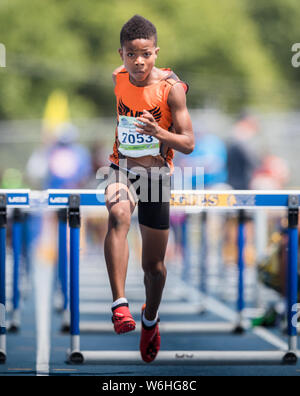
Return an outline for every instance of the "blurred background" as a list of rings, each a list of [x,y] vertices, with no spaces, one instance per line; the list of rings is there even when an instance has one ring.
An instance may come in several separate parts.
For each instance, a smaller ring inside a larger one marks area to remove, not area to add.
[[[223,142],[226,150],[224,164],[230,167],[222,180],[237,188],[232,179],[242,176],[231,174],[231,157],[239,150],[251,149],[253,154],[246,187],[261,188],[296,188],[300,186],[300,175],[298,171],[300,76],[300,70],[291,65],[292,45],[300,40],[300,8],[297,0],[232,0],[212,2],[208,0],[165,0],[139,1],[64,0],[50,0],[46,3],[39,0],[0,0],[0,42],[6,46],[6,68],[0,68],[0,173],[3,186],[19,186],[40,187],[43,179],[41,157],[28,170],[28,164],[33,153],[39,153],[63,135],[61,124],[72,124],[77,133],[72,133],[72,141],[82,145],[89,151],[93,162],[89,186],[97,183],[93,176],[98,166],[109,163],[107,158],[113,144],[115,121],[115,102],[111,73],[121,63],[118,52],[120,28],[136,12],[151,20],[157,27],[160,50],[157,66],[173,68],[183,81],[189,82],[188,103],[199,145],[204,136],[215,137],[206,142],[209,151],[216,151],[216,137]],[[207,152],[206,159],[199,161],[210,173]]]

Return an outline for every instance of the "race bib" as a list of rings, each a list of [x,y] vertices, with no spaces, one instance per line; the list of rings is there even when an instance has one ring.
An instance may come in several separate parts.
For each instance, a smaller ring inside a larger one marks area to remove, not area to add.
[[[138,121],[135,117],[121,116],[119,117],[118,134],[119,146],[118,148],[119,152],[125,156],[135,158],[149,155],[154,156],[159,155],[159,140],[152,136],[139,133],[136,131],[136,127],[133,123]]]

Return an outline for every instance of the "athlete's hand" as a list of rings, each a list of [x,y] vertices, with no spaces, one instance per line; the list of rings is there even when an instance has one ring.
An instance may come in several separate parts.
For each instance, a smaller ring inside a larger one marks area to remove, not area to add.
[[[158,138],[159,133],[160,129],[161,129],[151,113],[145,110],[143,110],[143,115],[139,117],[137,117],[137,121],[139,121],[139,124],[138,122],[134,123],[136,126],[136,130],[139,134],[140,133],[153,136]]]

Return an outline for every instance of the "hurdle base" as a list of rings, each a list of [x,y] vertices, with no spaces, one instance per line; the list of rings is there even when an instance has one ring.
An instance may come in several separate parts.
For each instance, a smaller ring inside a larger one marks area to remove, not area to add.
[[[174,365],[221,366],[225,365],[230,366],[242,365],[246,366],[261,365],[295,365],[297,362],[297,356],[294,352],[276,351],[160,351],[156,359],[150,365]],[[148,365],[142,359],[139,351],[75,351],[68,355],[67,362],[71,364],[108,365]]]
[[[0,364],[4,364],[6,361],[6,353],[2,350],[0,350]]]
[[[9,333],[18,333],[20,330],[20,326],[16,324],[12,323],[8,326],[7,331]]]
[[[237,325],[233,330],[233,334],[237,335],[241,335],[245,333],[248,330],[242,325]]]
[[[290,352],[292,351],[288,352],[287,352],[283,358],[283,364],[286,365],[293,365],[297,364],[298,358],[295,352]]]
[[[160,333],[163,334],[165,333],[170,334],[207,334],[242,334],[240,333],[236,333],[237,326],[232,323],[228,322],[160,322]],[[90,321],[86,322],[82,321],[80,324],[80,332],[86,334],[108,334],[113,332],[113,328],[111,323],[102,321],[100,322],[92,322]],[[137,322],[136,328],[136,332],[141,332],[141,324]],[[245,331],[245,327],[240,327]]]
[[[12,313],[12,318],[8,326],[7,331],[11,333],[15,333],[19,332],[21,325],[20,310],[18,309],[14,309]]]
[[[70,324],[64,323],[61,325],[60,331],[61,333],[66,334],[68,333],[69,335],[70,331]]]
[[[54,309],[57,314],[60,314],[64,312],[64,308],[63,297],[61,291],[59,290],[58,294],[57,292],[54,298]]]
[[[83,364],[84,362],[84,357],[82,352],[80,351],[72,351],[72,353],[69,349],[67,352],[67,358],[66,362],[69,364]]]
[[[59,306],[55,307],[55,311],[57,314],[61,314],[65,311],[64,310],[62,306]]]
[[[68,310],[64,309],[63,312],[63,318],[60,331],[65,334],[66,333],[70,333],[70,312]]]

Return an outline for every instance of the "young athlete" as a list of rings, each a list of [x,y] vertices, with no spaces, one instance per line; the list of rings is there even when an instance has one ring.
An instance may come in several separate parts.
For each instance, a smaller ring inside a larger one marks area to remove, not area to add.
[[[127,238],[132,214],[137,203],[138,207],[138,216],[142,239],[142,263],[146,296],[146,300],[142,310],[142,327],[140,343],[140,350],[142,358],[146,363],[154,360],[160,348],[160,340],[158,311],[166,278],[166,269],[164,261],[169,231],[170,174],[173,168],[172,160],[174,155],[174,149],[186,154],[192,153],[194,146],[194,138],[191,120],[186,105],[186,96],[187,86],[169,69],[159,69],[154,66],[158,53],[156,28],[151,22],[136,14],[123,27],[120,34],[120,47],[119,52],[124,64],[113,72],[117,105],[118,122],[113,153],[110,157],[111,164],[106,191],[106,203],[109,213],[108,230],[105,241],[105,257],[113,296],[112,319],[116,333],[124,333],[134,330],[136,325],[129,310],[128,302],[125,296],[125,284],[129,254]]]

